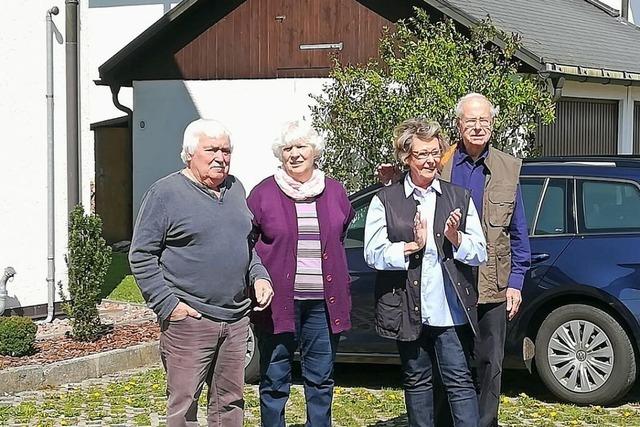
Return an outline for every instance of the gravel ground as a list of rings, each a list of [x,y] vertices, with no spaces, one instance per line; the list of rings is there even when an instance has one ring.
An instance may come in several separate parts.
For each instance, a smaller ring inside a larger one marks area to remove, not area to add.
[[[0,370],[2,369],[20,366],[46,364],[85,356],[110,350],[126,348],[142,343],[159,340],[160,331],[157,322],[146,321],[138,324],[118,324],[111,327],[96,340],[91,342],[83,342],[77,341],[67,336],[57,336],[36,341],[33,354],[20,357],[13,357],[0,355]]]
[[[0,355],[0,369],[26,365],[50,363],[88,355],[110,350],[129,347],[141,343],[157,340],[159,336],[159,328],[153,312],[149,309],[141,305],[108,301],[103,301],[99,307],[99,311],[102,323],[105,327],[105,332],[100,338],[93,342],[82,342],[76,341],[66,335],[71,329],[69,319],[55,319],[52,323],[38,324],[38,332],[33,354],[21,357],[13,357]]]
[[[106,325],[127,324],[149,321],[154,321],[156,317],[152,310],[143,305],[130,303],[124,303],[115,301],[103,300],[98,308],[102,323]],[[43,339],[62,335],[71,330],[69,319],[65,318],[56,318],[50,323],[38,323],[37,339]]]

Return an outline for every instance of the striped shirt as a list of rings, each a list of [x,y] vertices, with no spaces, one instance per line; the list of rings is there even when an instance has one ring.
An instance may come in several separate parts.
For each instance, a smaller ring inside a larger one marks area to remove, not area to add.
[[[312,202],[296,202],[296,207],[298,230],[297,257],[296,274],[294,284],[294,299],[302,300],[317,299],[324,299],[324,293],[322,269],[321,249],[320,232],[315,200]]]

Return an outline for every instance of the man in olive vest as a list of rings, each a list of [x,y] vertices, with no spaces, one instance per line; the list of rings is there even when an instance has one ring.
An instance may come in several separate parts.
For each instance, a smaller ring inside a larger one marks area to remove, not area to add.
[[[498,111],[485,96],[473,92],[461,98],[456,107],[457,122],[462,141],[452,147],[443,160],[442,179],[469,189],[480,218],[487,244],[487,262],[478,268],[478,330],[476,334],[474,351],[477,373],[476,379],[479,396],[480,427],[497,426],[498,411],[507,319],[511,320],[517,314],[522,300],[521,293],[525,274],[530,266],[530,250],[527,225],[519,183],[520,160],[489,145],[495,117]]]

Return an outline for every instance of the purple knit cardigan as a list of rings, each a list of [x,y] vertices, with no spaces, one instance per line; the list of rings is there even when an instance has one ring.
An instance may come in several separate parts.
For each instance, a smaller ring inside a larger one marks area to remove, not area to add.
[[[270,308],[253,316],[256,325],[265,331],[277,334],[295,331],[294,289],[297,260],[296,261],[298,235],[295,202],[281,191],[273,177],[268,177],[252,189],[247,201],[248,205],[254,216],[254,225],[258,235],[256,249],[272,280],[274,291],[274,295]],[[353,209],[341,184],[333,179],[326,178],[324,191],[316,198],[316,206],[320,231],[323,281],[332,334],[348,330],[351,326],[350,314],[351,306],[350,281],[343,241],[348,226],[354,215]]]

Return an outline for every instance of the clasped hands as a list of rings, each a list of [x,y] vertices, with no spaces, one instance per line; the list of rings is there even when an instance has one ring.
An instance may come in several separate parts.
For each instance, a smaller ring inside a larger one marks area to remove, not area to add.
[[[418,209],[414,218],[414,225],[413,229],[414,241],[405,243],[404,248],[404,255],[407,256],[423,249],[426,244],[427,236],[427,222]],[[460,209],[458,207],[450,213],[445,223],[444,236],[450,241],[455,248],[459,247],[462,240],[461,231],[460,233],[459,228],[462,216]]]

